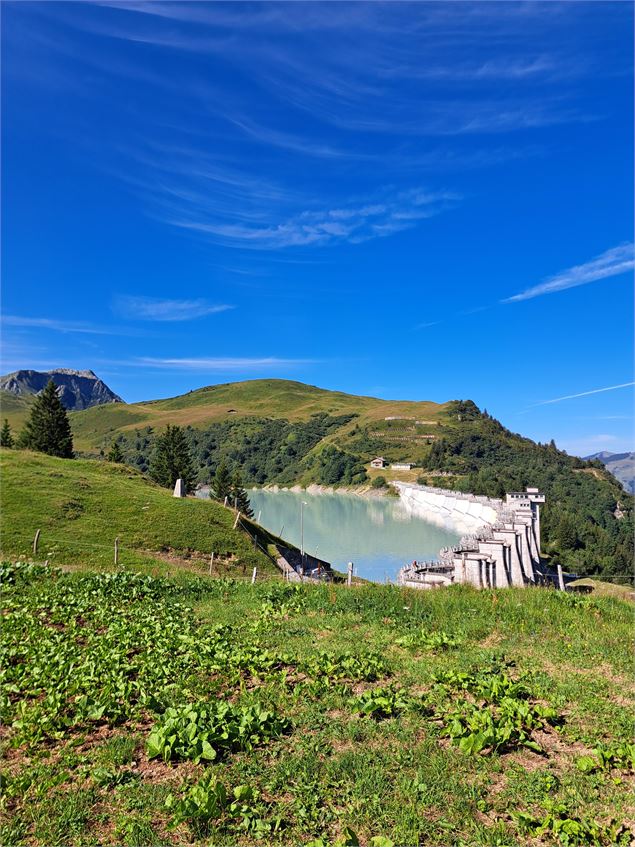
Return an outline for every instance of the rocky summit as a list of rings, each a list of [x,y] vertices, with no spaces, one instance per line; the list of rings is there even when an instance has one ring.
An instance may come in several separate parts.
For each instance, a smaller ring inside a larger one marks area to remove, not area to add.
[[[60,399],[67,410],[82,410],[93,406],[124,401],[117,395],[91,370],[76,370],[60,368],[43,372],[32,370],[20,370],[0,377],[0,389],[19,396],[39,394],[51,378],[57,387]]]

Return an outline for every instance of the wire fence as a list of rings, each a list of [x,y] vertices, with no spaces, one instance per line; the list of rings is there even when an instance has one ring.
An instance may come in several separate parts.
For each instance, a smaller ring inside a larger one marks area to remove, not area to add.
[[[12,551],[18,548],[21,555],[27,555],[28,550],[34,559],[39,555],[48,561],[63,551],[87,550],[100,552],[100,558],[112,557],[113,565],[120,565],[123,553],[160,557],[170,553],[169,549],[156,551],[125,543],[121,535],[115,535],[110,543],[84,541],[38,529],[33,536],[9,533]],[[287,580],[301,582],[314,583],[337,580],[337,576],[328,564],[304,553],[300,562],[293,562],[293,549],[278,539],[271,538],[278,556],[273,554],[255,528],[258,524],[246,523],[238,512],[234,526],[248,536],[254,549],[264,556]],[[212,577],[221,565],[226,567],[233,563],[233,556],[228,556],[219,551],[188,551],[182,558],[205,564],[204,570]],[[618,574],[590,574],[578,576],[580,580],[593,580],[625,587],[635,587],[635,573],[622,573]]]
[[[159,558],[172,552],[179,558],[205,564],[204,570],[212,577],[220,566],[234,565],[234,555],[212,550],[208,553],[198,550],[186,550],[181,558],[170,548],[159,550],[150,550],[133,543],[127,543],[121,534],[115,535],[110,543],[102,542],[91,542],[37,529],[34,535],[7,533],[2,548],[8,546],[13,555],[36,557],[49,563],[57,557],[84,551],[97,552],[100,559],[110,558],[113,565],[121,565],[123,553]],[[307,582],[330,581],[335,576],[327,563],[320,563],[321,568],[311,568],[308,572],[288,561],[291,548],[281,543],[271,542],[279,556],[274,555],[265,542],[267,535],[263,538],[255,528],[256,524],[246,523],[240,513],[236,513],[234,529],[241,531],[249,538],[254,551],[259,552],[289,581]],[[252,571],[252,583],[257,577],[257,565]],[[247,567],[243,562],[243,573]],[[2,556],[9,555],[1,550]]]

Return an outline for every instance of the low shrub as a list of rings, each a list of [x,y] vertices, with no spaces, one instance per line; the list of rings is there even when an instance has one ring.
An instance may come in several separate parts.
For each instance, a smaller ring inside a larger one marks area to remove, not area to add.
[[[257,705],[235,706],[227,702],[219,700],[208,703],[201,703],[167,709],[148,736],[147,747],[149,758],[161,757],[164,761],[189,759],[197,763],[202,760],[213,761],[223,752],[235,750],[250,750],[267,739],[279,736],[289,728],[289,721]]]

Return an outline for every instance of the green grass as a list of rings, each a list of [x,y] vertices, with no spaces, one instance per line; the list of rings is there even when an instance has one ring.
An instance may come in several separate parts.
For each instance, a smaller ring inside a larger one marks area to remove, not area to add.
[[[620,599],[570,596],[549,590],[476,591],[462,586],[430,592],[415,592],[387,586],[294,586],[207,579],[186,573],[179,581],[122,574],[57,573],[49,569],[9,566],[3,574],[5,618],[2,634],[6,653],[4,695],[5,752],[3,844],[59,845],[250,844],[423,844],[427,845],[628,844],[633,820],[632,775],[627,764],[585,772],[577,763],[600,745],[611,748],[633,738],[632,607]],[[556,716],[524,728],[542,753],[518,741],[519,735],[474,754],[447,730],[450,712],[468,715],[473,703],[496,718],[511,705]],[[178,744],[167,762],[148,745],[152,732],[196,704],[191,732],[180,731]],[[215,759],[195,761],[206,738],[218,750]],[[261,729],[250,736],[254,714]],[[250,716],[238,728],[236,715]]]
[[[189,568],[203,572],[207,571],[210,554],[215,551],[216,573],[249,574],[255,565],[262,576],[278,574],[277,569],[267,557],[253,549],[253,544],[245,533],[233,529],[235,513],[212,501],[173,498],[170,491],[159,487],[126,466],[91,460],[63,460],[37,453],[2,449],[0,453],[1,486],[0,499],[3,555],[30,556],[35,530],[41,529],[38,551],[40,559],[48,559],[52,564],[105,568],[113,563],[115,537],[120,539],[119,563],[123,567],[143,567],[165,572]]]

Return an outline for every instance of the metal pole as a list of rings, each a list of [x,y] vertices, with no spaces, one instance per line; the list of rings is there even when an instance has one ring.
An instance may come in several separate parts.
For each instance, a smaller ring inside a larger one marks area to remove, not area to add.
[[[34,537],[33,546],[33,555],[35,556],[37,553],[38,543],[40,535],[40,529],[37,529],[37,530]]]
[[[309,505],[305,501],[301,501],[300,509],[301,513],[301,552],[302,562],[304,562],[304,550],[303,529],[303,512],[304,506]]]
[[[211,553],[209,569],[209,573],[210,577],[212,575],[214,559],[214,552]]]
[[[251,583],[254,584],[256,581],[257,571],[257,567],[254,567],[253,570]]]
[[[303,513],[304,501],[302,501],[300,505],[301,529],[301,554],[302,560],[304,556],[303,533]]]
[[[114,554],[114,564],[118,566],[119,558],[119,537],[115,537]]]

